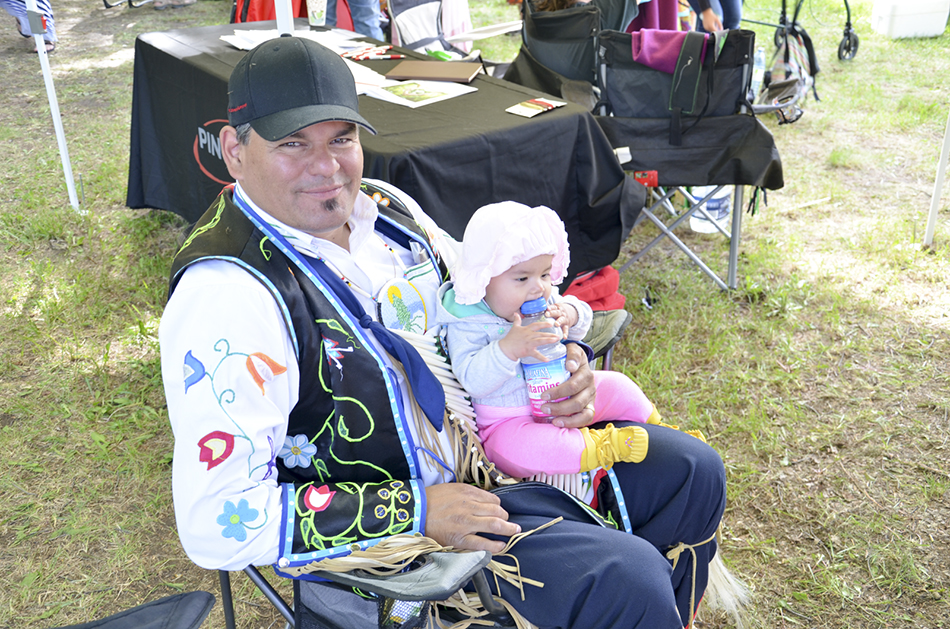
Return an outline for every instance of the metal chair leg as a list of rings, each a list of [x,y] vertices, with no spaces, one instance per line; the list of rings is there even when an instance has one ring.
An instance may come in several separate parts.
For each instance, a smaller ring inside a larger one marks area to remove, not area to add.
[[[229,571],[224,570],[218,570],[222,601],[222,605],[225,618],[226,629],[236,629],[232,596]]]
[[[295,627],[295,621],[293,609],[284,600],[279,594],[254,566],[247,566],[244,571],[254,584],[258,587],[268,600],[281,614],[285,619],[290,627]]]

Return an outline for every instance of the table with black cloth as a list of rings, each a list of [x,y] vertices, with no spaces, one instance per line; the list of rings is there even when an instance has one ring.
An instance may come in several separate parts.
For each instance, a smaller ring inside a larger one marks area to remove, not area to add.
[[[364,176],[390,182],[409,194],[447,232],[459,240],[472,213],[484,204],[506,200],[552,207],[565,221],[571,246],[570,276],[610,264],[618,255],[622,239],[622,223],[629,226],[643,205],[644,189],[623,172],[603,132],[589,113],[572,103],[529,119],[504,112],[507,107],[540,95],[537,91],[480,74],[472,84],[478,91],[413,109],[360,95],[360,113],[379,131],[377,136],[363,131]],[[142,34],[136,40],[127,206],[134,208],[155,208],[172,211],[193,222],[203,213],[230,178],[220,153],[218,131],[226,124],[227,81],[233,67],[245,53],[219,39],[235,29],[275,29],[274,21],[206,27]],[[383,74],[399,62],[392,59],[363,62]]]

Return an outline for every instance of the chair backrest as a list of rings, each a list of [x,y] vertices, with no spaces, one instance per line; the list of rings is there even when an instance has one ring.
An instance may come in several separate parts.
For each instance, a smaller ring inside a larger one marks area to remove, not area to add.
[[[423,51],[426,47],[444,50],[454,50],[454,47],[445,40],[441,22],[442,4],[441,0],[389,0],[387,7],[391,22],[391,37],[392,43],[412,50]]]
[[[539,63],[553,71],[569,79],[586,81],[594,83],[596,79],[596,39],[601,27],[601,10],[593,4],[583,4],[558,11],[538,11],[531,0],[525,0],[523,7],[523,45]]]
[[[630,118],[669,118],[673,115],[670,105],[674,87],[686,87],[683,83],[674,82],[675,74],[639,63],[633,59],[634,38],[673,37],[679,33],[646,30],[633,34],[614,31],[602,31],[599,40],[598,71],[602,96],[614,116]],[[695,89],[695,105],[690,113],[709,117],[735,115],[746,102],[750,81],[755,39],[755,33],[745,30],[727,31],[724,41],[707,40],[701,76],[689,89]],[[687,33],[682,33],[683,42]]]

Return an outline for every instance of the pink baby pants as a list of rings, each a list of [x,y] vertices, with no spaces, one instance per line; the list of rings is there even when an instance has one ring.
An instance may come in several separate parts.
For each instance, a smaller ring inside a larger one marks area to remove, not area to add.
[[[475,404],[476,419],[481,439],[488,458],[503,472],[524,479],[540,472],[551,474],[567,474],[579,472],[581,455],[586,446],[579,428],[558,428],[551,424],[534,422],[528,406],[508,408]],[[636,383],[622,373],[611,371],[596,371],[593,373],[596,390],[594,423],[609,421],[621,421],[646,422],[655,408]]]

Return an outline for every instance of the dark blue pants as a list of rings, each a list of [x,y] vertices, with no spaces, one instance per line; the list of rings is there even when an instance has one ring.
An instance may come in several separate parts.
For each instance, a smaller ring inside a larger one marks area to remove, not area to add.
[[[669,428],[646,425],[650,437],[648,455],[640,464],[619,463],[613,468],[621,484],[634,535],[581,521],[564,521],[520,540],[511,552],[519,560],[521,575],[544,582],[544,588],[525,586],[525,602],[515,588],[503,582],[502,595],[530,621],[542,628],[607,629],[682,629],[695,611],[689,609],[692,580],[692,555],[687,551],[680,558],[674,571],[664,553],[681,542],[694,545],[710,538],[716,531],[725,506],[725,471],[719,454],[698,439]],[[707,582],[709,562],[717,549],[714,541],[696,548],[697,562],[695,601],[698,605]],[[502,504],[525,532],[549,521],[551,517],[523,514],[516,495],[512,494],[513,502],[502,496]]]
[[[742,0],[710,0],[710,5],[716,14],[720,16],[725,29],[730,30],[739,28],[742,14]],[[693,10],[697,15],[697,21],[696,30],[700,32],[706,32],[703,27],[699,9],[699,4],[697,0],[688,0]]]

